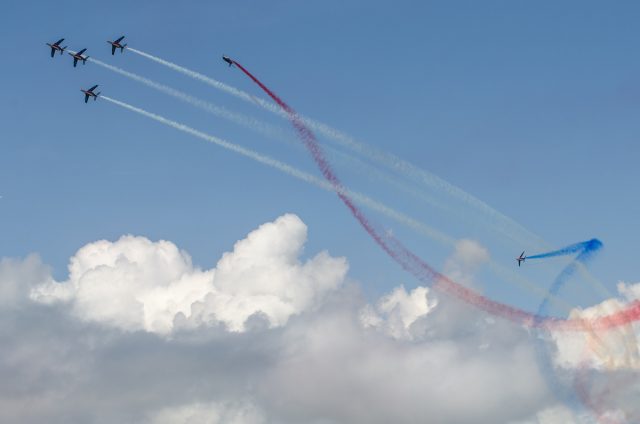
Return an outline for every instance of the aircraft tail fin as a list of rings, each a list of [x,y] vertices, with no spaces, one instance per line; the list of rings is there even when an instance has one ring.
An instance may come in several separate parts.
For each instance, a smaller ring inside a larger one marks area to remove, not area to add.
[[[94,98],[94,101],[97,100],[98,96],[102,93],[100,92],[96,93],[96,94]]]
[[[123,53],[125,47],[127,47],[127,44],[123,44],[125,45],[122,45],[121,49],[121,53]]]

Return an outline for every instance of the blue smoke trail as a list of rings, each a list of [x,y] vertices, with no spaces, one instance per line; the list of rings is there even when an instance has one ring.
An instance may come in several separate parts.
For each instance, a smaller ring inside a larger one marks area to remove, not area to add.
[[[578,253],[582,254],[591,252],[599,250],[603,245],[601,241],[597,239],[592,239],[590,240],[570,245],[561,249],[545,253],[535,255],[527,256],[526,257],[527,260],[532,259],[537,259],[546,258],[569,255],[571,254]]]
[[[569,278],[573,275],[577,268],[579,263],[585,265],[593,256],[599,250],[603,247],[603,243],[597,239],[592,239],[587,241],[571,245],[559,250],[527,257],[527,259],[547,258],[557,256],[568,255],[574,253],[579,253],[575,260],[565,267],[555,279],[545,297],[539,306],[538,311],[538,315],[547,313],[548,304],[551,298],[557,295],[559,291]]]
[[[577,243],[555,251],[540,254],[527,257],[527,259],[534,259],[568,255],[578,253],[577,257],[563,269],[553,282],[546,295],[538,307],[537,316],[541,316],[547,314],[550,299],[558,294],[564,285],[575,272],[579,264],[586,265],[593,256],[603,247],[603,243],[597,239],[592,239],[584,242]],[[538,362],[542,374],[548,376],[547,382],[552,390],[555,394],[556,399],[563,399],[575,409],[586,406],[581,404],[581,401],[575,393],[564,388],[556,375],[545,341],[549,339],[550,333],[541,327],[540,327],[534,340],[535,349],[537,354]]]

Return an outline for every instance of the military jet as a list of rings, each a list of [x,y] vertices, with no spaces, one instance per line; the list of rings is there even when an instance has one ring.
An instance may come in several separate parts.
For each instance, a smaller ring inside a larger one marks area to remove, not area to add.
[[[229,68],[230,67],[234,64],[232,58],[231,60],[228,56],[224,55],[223,54],[222,59],[229,64]]]
[[[48,43],[46,43],[51,49],[51,55],[52,59],[55,55],[55,52],[58,51],[60,52],[60,55],[62,55],[67,46],[61,47],[60,45],[64,40],[64,38],[61,39],[52,44]]]
[[[94,86],[87,90],[81,89],[85,96],[85,103],[87,103],[89,98],[92,97],[93,97],[94,101],[97,100],[97,99],[100,94],[100,92],[96,93],[94,93],[94,91],[98,86],[99,85],[94,85]]]
[[[69,52],[69,53],[73,58],[74,59],[73,66],[76,67],[78,60],[82,61],[83,65],[86,64],[86,60],[90,57],[88,56],[83,56],[83,53],[87,50],[86,48],[76,53]]]
[[[524,262],[526,260],[525,251],[523,251],[519,257],[515,259],[518,261],[518,266],[520,267],[522,262]]]
[[[119,48],[123,54],[124,48],[128,45],[126,44],[121,44],[121,42],[125,37],[126,36],[121,36],[121,37],[114,41],[107,41],[111,46],[112,55],[114,55],[117,48],[118,49]]]

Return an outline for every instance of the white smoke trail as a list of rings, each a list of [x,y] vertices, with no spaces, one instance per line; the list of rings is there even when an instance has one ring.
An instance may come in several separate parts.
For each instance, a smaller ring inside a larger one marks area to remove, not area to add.
[[[358,141],[352,137],[328,125],[305,116],[300,116],[307,126],[346,147],[392,170],[434,189],[441,190],[456,199],[476,208],[495,221],[494,226],[506,236],[523,245],[530,245],[533,239],[539,249],[545,249],[549,247],[541,238],[510,218],[496,210],[481,200],[439,177],[408,162],[394,155]],[[212,87],[254,104],[258,105],[264,109],[282,117],[287,118],[286,114],[275,104],[253,96],[248,93],[197,72],[137,49],[129,48],[132,52],[205,83]]]
[[[215,116],[226,119],[239,125],[247,127],[266,135],[275,138],[282,138],[286,137],[285,131],[256,119],[239,113],[233,112],[225,108],[192,96],[176,89],[123,69],[106,63],[94,58],[89,58],[88,61],[138,82],[156,90],[199,108]]]
[[[106,96],[102,96],[103,99],[129,110],[137,113],[184,132],[202,139],[276,169],[327,191],[335,191],[330,183],[285,163],[244,147],[194,129],[186,125],[168,119],[153,113]],[[344,192],[360,203],[412,228],[419,231],[438,242],[450,245],[454,244],[455,240],[449,236],[418,221],[363,194],[345,189]]]
[[[334,187],[328,182],[285,163],[241,146],[197,130],[185,125],[145,110],[106,96],[101,96],[102,99],[171,127],[178,130],[202,139],[276,169],[289,175],[327,191],[335,192]],[[344,189],[344,193],[359,203],[419,232],[439,243],[449,246],[454,246],[457,240],[425,224],[375,200],[361,193]],[[514,281],[523,288],[538,294],[542,297],[546,296],[546,291],[537,286],[520,276],[514,276],[512,272],[508,271],[498,264],[491,262],[489,267],[506,281]],[[567,312],[571,310],[571,305],[554,295],[551,300]]]
[[[173,88],[126,70],[106,63],[94,58],[88,58],[89,61],[104,68],[138,82],[163,93],[178,99],[213,115],[225,119],[274,139],[302,148],[297,140],[295,140],[280,128],[275,127],[257,119],[235,112],[230,111],[225,108],[195,97]],[[358,166],[350,168],[390,184],[396,189],[404,192],[419,200],[423,201],[448,213],[459,214],[457,210],[449,207],[442,202],[439,202],[425,192],[411,189],[404,183],[399,181],[356,157],[329,147],[327,149],[332,155],[348,161]]]
[[[206,76],[202,74],[145,52],[129,47],[128,50],[132,52],[183,74],[200,81],[212,87],[222,91],[243,100],[256,104],[265,109],[271,112],[283,116],[287,116],[276,105],[264,100],[253,96],[248,93],[231,86],[215,79]]]

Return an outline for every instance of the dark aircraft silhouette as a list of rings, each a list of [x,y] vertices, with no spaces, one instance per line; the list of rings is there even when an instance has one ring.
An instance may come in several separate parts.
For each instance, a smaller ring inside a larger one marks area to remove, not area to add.
[[[94,93],[94,91],[98,86],[99,85],[94,85],[94,86],[87,90],[81,89],[85,96],[85,103],[87,103],[89,98],[92,97],[93,97],[94,101],[97,100],[97,99],[100,94],[100,92],[96,93]]]
[[[229,56],[223,55],[222,58],[224,61],[228,63],[230,67],[233,65],[233,60],[228,57]]]
[[[111,46],[112,56],[115,52],[118,47],[121,51],[122,54],[124,50],[124,48],[128,45],[126,44],[121,44],[121,42],[125,37],[126,36],[121,36],[121,37],[114,41],[107,41]]]
[[[518,261],[518,265],[520,268],[522,261],[523,263],[526,259],[526,256],[524,256],[525,252],[523,251],[519,257],[515,259]]]
[[[51,57],[53,58],[55,54],[56,51],[59,51],[61,55],[62,55],[67,46],[61,47],[60,45],[64,40],[64,38],[61,39],[52,44],[49,43],[45,43],[51,48]]]
[[[87,62],[85,61],[90,57],[81,55],[87,50],[86,48],[76,53],[69,52],[69,56],[70,54],[74,59],[73,66],[76,67],[78,60],[82,61],[83,65]]]

